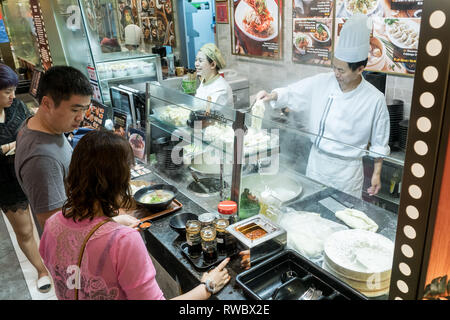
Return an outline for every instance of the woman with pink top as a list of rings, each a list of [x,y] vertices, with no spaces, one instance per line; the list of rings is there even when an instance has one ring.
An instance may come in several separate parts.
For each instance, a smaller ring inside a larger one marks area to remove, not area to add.
[[[155,269],[139,231],[115,222],[110,218],[117,215],[119,208],[131,208],[134,200],[130,194],[129,184],[130,178],[130,167],[134,162],[133,153],[129,144],[124,138],[109,132],[101,131],[93,131],[86,134],[78,143],[73,153],[66,182],[66,192],[68,198],[61,211],[47,220],[40,243],[40,252],[45,264],[53,278],[57,297],[62,300],[69,299],[165,299],[155,279]],[[201,284],[190,291],[173,299],[200,300],[208,299],[212,293],[218,292],[229,282],[230,277],[225,267],[230,259],[226,259],[217,267],[208,273],[203,274]]]

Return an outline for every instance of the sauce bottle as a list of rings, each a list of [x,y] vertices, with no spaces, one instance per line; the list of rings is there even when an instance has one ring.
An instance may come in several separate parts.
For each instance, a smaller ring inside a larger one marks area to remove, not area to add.
[[[209,226],[201,229],[201,243],[204,261],[207,264],[212,263],[216,261],[218,256],[217,250],[216,231],[214,226]]]
[[[201,237],[200,233],[201,229],[201,225],[200,221],[196,220],[188,220],[186,223],[186,238],[188,245],[188,252],[189,256],[193,258],[197,258],[201,256],[202,250],[201,241]]]
[[[226,254],[227,254],[227,244],[228,231],[225,229],[227,228],[229,224],[228,220],[221,218],[220,218],[215,221],[216,236],[217,244],[217,250],[219,255]]]
[[[237,203],[233,201],[221,201],[218,206],[219,217],[228,220],[229,224],[230,225],[231,225],[237,222]]]

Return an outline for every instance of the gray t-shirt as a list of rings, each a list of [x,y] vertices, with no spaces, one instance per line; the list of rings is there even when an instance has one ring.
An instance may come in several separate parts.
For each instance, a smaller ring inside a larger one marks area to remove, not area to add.
[[[55,135],[28,129],[27,125],[29,118],[23,124],[17,136],[17,141],[15,161],[15,167],[16,175],[20,184],[30,203],[31,209],[34,214],[44,213],[56,209],[61,208],[66,198],[64,184],[64,180],[68,172],[72,154],[72,148],[64,135],[65,134]]]

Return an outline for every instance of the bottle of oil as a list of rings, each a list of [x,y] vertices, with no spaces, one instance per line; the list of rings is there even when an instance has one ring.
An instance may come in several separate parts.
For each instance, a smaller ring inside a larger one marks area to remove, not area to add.
[[[189,256],[193,258],[197,258],[201,256],[202,250],[201,241],[201,237],[200,233],[201,229],[201,225],[200,221],[196,220],[188,220],[186,223],[186,238],[188,245],[188,252]]]
[[[390,183],[390,193],[392,197],[398,198],[400,195],[400,185],[401,187],[400,180],[400,174],[398,170],[395,170],[391,178]]]
[[[216,261],[218,256],[217,249],[216,232],[215,227],[211,226],[209,226],[201,229],[201,243],[204,261],[206,264],[212,263]]]

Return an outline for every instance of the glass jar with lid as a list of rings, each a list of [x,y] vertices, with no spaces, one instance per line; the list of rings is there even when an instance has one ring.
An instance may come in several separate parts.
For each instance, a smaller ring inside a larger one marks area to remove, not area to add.
[[[226,254],[227,252],[227,247],[226,249],[227,243],[227,235],[228,233],[226,229],[228,227],[229,223],[228,219],[219,218],[215,221],[216,237],[218,254]]]
[[[200,221],[196,220],[188,220],[186,223],[186,238],[188,246],[188,252],[189,256],[193,258],[197,258],[201,256],[202,251],[201,242],[201,237],[200,233],[202,225],[201,225]]]
[[[201,243],[203,255],[204,262],[208,264],[208,263],[212,263],[216,261],[218,256],[217,251],[216,231],[214,226],[206,226],[208,227],[203,227],[200,232],[201,238]]]
[[[200,215],[199,214],[198,219],[202,226],[202,228],[209,226],[215,227],[214,226],[214,222],[217,216],[213,213],[204,213]]]
[[[237,214],[237,203],[233,201],[221,201],[218,206],[219,218],[221,218],[225,219],[229,221],[229,225],[233,224],[238,221]]]

